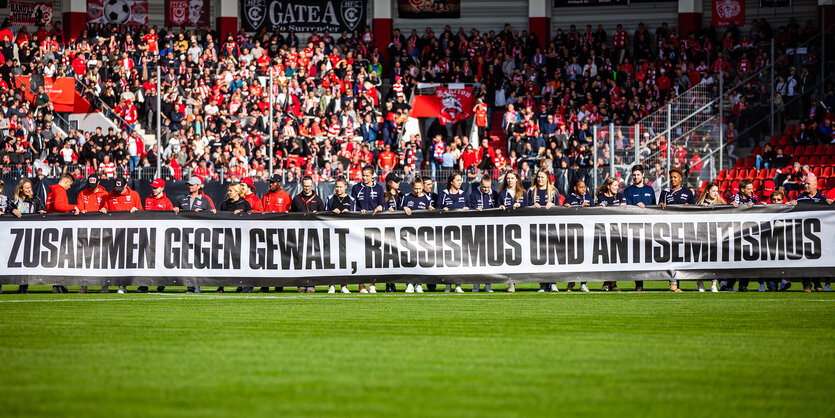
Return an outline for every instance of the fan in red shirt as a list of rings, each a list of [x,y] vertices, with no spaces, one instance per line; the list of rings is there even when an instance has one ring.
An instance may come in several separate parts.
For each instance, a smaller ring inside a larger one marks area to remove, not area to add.
[[[179,212],[179,208],[175,208],[169,198],[164,194],[165,184],[164,180],[160,178],[157,178],[150,184],[152,188],[152,195],[146,198],[144,208],[147,211],[167,211],[172,210],[176,213]]]
[[[253,212],[258,213],[263,213],[264,211],[261,200],[255,193],[255,188],[253,179],[250,177],[244,177],[241,181],[241,185],[247,185],[244,187],[245,193],[245,200],[250,203]]]
[[[76,205],[70,204],[68,200],[67,191],[73,184],[74,180],[71,174],[65,173],[56,185],[50,186],[50,190],[47,197],[46,208],[48,213],[65,213],[72,212],[75,214],[79,214],[79,209]]]
[[[113,191],[105,197],[104,207],[100,210],[103,214],[111,211],[115,212],[122,211],[128,211],[132,213],[136,211],[142,210],[142,204],[141,199],[137,192],[130,189],[127,185],[125,177],[120,177],[115,180]]]
[[[87,177],[87,187],[78,194],[77,201],[77,206],[81,213],[93,212],[97,212],[104,207],[104,200],[109,193],[99,184],[99,177],[94,174]]]
[[[385,172],[390,171],[394,168],[397,161],[397,157],[391,150],[391,145],[386,143],[384,152],[379,154],[378,159],[378,165],[379,169]]]
[[[291,206],[292,200],[291,196],[281,188],[282,182],[282,177],[278,174],[273,174],[268,180],[270,188],[263,197],[263,211],[266,213],[281,213],[288,212]]]

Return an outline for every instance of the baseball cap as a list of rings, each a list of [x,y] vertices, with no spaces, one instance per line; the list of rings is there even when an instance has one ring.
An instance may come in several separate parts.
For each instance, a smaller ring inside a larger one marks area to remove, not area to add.
[[[203,183],[202,182],[200,178],[196,176],[191,176],[188,181],[188,185],[193,185],[202,186]]]
[[[240,184],[245,184],[253,188],[254,188],[254,183],[252,178],[250,177],[245,177],[241,180]]]
[[[734,194],[738,194],[739,192],[739,182],[737,181],[733,181],[730,186],[731,188],[731,193]]]
[[[775,188],[775,184],[773,180],[766,180],[763,185],[763,195],[766,197],[770,197],[773,193]]]
[[[124,190],[126,186],[126,179],[123,177],[119,177],[115,179],[114,187],[114,191],[120,192]]]
[[[274,174],[268,178],[268,182],[271,183],[280,183],[282,182],[282,178],[281,175],[277,174]]]
[[[398,183],[402,181],[402,178],[393,173],[388,173],[385,178],[386,183],[387,182],[392,181]]]
[[[159,178],[157,178],[150,184],[152,188],[156,188],[165,187],[165,183],[163,179]]]
[[[96,189],[94,188],[98,187],[99,181],[99,177],[94,174],[87,177],[87,188],[91,190]]]

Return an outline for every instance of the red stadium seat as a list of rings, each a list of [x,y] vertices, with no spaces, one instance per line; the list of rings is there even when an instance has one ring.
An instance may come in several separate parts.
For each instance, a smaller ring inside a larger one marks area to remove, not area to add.
[[[744,159],[741,158],[736,161],[735,168],[745,168],[745,163],[746,163],[745,159]]]
[[[749,169],[745,178],[745,179],[749,180],[753,180],[757,178],[757,171],[759,171],[755,168],[751,168],[753,169]]]
[[[817,184],[818,190],[826,190],[826,186],[827,182],[826,179],[820,178],[818,178],[818,186]]]
[[[779,137],[777,136],[772,136],[770,142],[770,144],[774,147],[778,146],[779,144]]]
[[[826,146],[825,144],[820,144],[816,146],[815,149],[814,153],[817,155],[821,155],[825,154],[825,150]]]
[[[820,160],[818,156],[816,155],[811,155],[813,156],[809,157],[809,165],[816,166],[820,165]]]
[[[776,174],[777,169],[773,168],[772,167],[769,171],[768,178],[772,179],[776,176],[777,172]]]
[[[754,168],[756,164],[756,158],[754,157],[750,157],[746,159],[746,162],[745,167],[749,168],[750,169]]]
[[[812,168],[812,172],[815,176],[819,178],[822,177],[823,169],[822,167],[818,166]],[[812,164],[811,162],[811,158],[810,160],[810,164]],[[813,159],[817,157],[812,157]]]
[[[730,186],[730,181],[725,180],[727,181],[722,181],[720,185],[719,183],[719,187],[720,193],[724,194],[729,188]]]
[[[804,155],[802,156],[800,156],[797,161],[798,161],[801,166],[806,165],[808,164],[809,158],[808,156]]]
[[[803,154],[809,156],[814,155],[815,153],[815,146],[813,145],[807,145],[804,150]]]
[[[794,146],[790,145],[789,145],[785,147],[784,148],[784,155],[793,155],[794,151]]]
[[[717,176],[716,179],[717,182],[725,179],[727,175],[727,170],[720,170],[720,171]]]
[[[754,190],[760,190],[762,183],[762,181],[760,180],[754,180],[752,184],[753,184]]]
[[[826,168],[825,166],[822,175],[824,177],[831,177],[835,176],[835,174],[832,172],[835,171],[832,166],[827,166]]]
[[[831,156],[825,155],[821,155],[823,156],[819,156],[820,164],[820,165],[825,166],[831,165],[832,163]]]
[[[780,147],[781,146],[785,146],[789,144],[790,137],[787,135],[783,135],[785,136],[782,136],[779,142]]]
[[[765,169],[760,169],[758,172],[757,179],[764,180],[771,178],[769,175],[768,175],[770,171],[771,170],[763,168]]]
[[[754,156],[763,154],[762,153],[762,148],[759,146],[755,146],[750,154]]]
[[[830,155],[835,155],[835,144],[830,144],[825,147],[825,154]]]
[[[796,190],[790,190],[789,193],[789,200],[794,200],[796,199],[798,195],[798,191]]]
[[[827,188],[830,189],[835,188],[835,177],[830,177],[827,181]]]
[[[798,132],[798,126],[794,124],[791,124],[787,126],[786,131],[787,134],[792,135]]]

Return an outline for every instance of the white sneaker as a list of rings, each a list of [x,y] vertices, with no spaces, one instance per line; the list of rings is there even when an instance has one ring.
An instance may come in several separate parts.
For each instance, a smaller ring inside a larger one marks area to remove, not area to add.
[[[541,289],[538,289],[537,293],[544,293],[545,291],[545,289],[543,288],[539,288]]]
[[[456,285],[455,288],[455,293],[464,293],[464,292],[460,285]]]
[[[126,288],[123,286],[119,286],[117,292],[115,293],[120,294],[125,294],[126,292]]]
[[[825,284],[823,288],[824,292],[831,292],[831,284]]]
[[[368,289],[368,293],[375,294],[377,293],[375,285],[370,285]]]
[[[473,292],[479,292],[480,290],[480,285],[478,284],[473,284],[472,291]]]
[[[589,290],[586,284],[581,284],[580,291],[585,292],[589,292]]]
[[[365,294],[369,293],[367,289],[365,288],[361,288],[359,291],[359,293]]]
[[[406,288],[405,293],[414,293],[414,288],[413,284],[409,283]]]
[[[704,284],[702,280],[698,280],[697,283],[699,293],[700,292],[705,292]]]
[[[415,288],[416,293],[422,294],[423,293],[424,293],[423,289],[421,284],[418,284]]]
[[[704,287],[700,287],[699,289],[698,287],[698,292],[702,293],[706,292],[706,291]]]
[[[718,293],[719,291],[716,283],[713,283],[710,288],[710,292],[714,293]]]
[[[515,285],[514,283],[510,283],[508,286],[508,288],[507,292],[512,293],[516,292],[515,291]]]
[[[451,285],[446,285],[444,292],[446,293],[450,293],[452,290],[452,289]]]
[[[335,286],[333,285],[329,285],[327,293],[330,294],[334,294],[335,292]]]
[[[492,288],[490,284],[486,284],[484,288],[484,291],[488,293],[493,293],[493,292]]]
[[[766,291],[766,287],[764,283],[763,283],[759,285],[759,290],[757,291],[761,292],[765,292]]]
[[[341,289],[341,293],[345,294],[349,294],[351,293],[347,286],[342,286]]]
[[[552,292],[559,292],[559,290],[556,283],[552,283],[551,285],[550,283],[549,290]]]

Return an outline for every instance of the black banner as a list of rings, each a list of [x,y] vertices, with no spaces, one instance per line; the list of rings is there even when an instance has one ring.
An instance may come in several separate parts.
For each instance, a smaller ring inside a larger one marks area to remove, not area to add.
[[[349,213],[283,214],[246,215],[195,213],[149,212],[79,215],[29,215],[22,218],[0,217],[0,284],[126,285],[191,285],[301,286],[370,282],[476,283],[641,280],[788,277],[835,277],[835,209],[823,205],[739,207],[670,207],[666,209],[627,207],[562,208],[442,212],[415,211],[411,216],[394,212],[370,214]]]
[[[367,11],[368,0],[241,0],[241,25],[246,31],[253,32],[265,28],[269,31],[276,29],[285,32],[291,29],[300,32],[322,31],[327,30],[338,33],[344,30],[350,31],[364,27],[367,23]]]
[[[766,7],[792,7],[792,0],[759,0],[759,7],[763,8]]]
[[[628,5],[630,0],[554,0],[554,7],[569,7],[600,6],[623,5]]]
[[[398,0],[398,14],[400,18],[419,19],[454,18],[460,18],[461,10],[461,0],[448,0],[444,1],[428,0]]]

